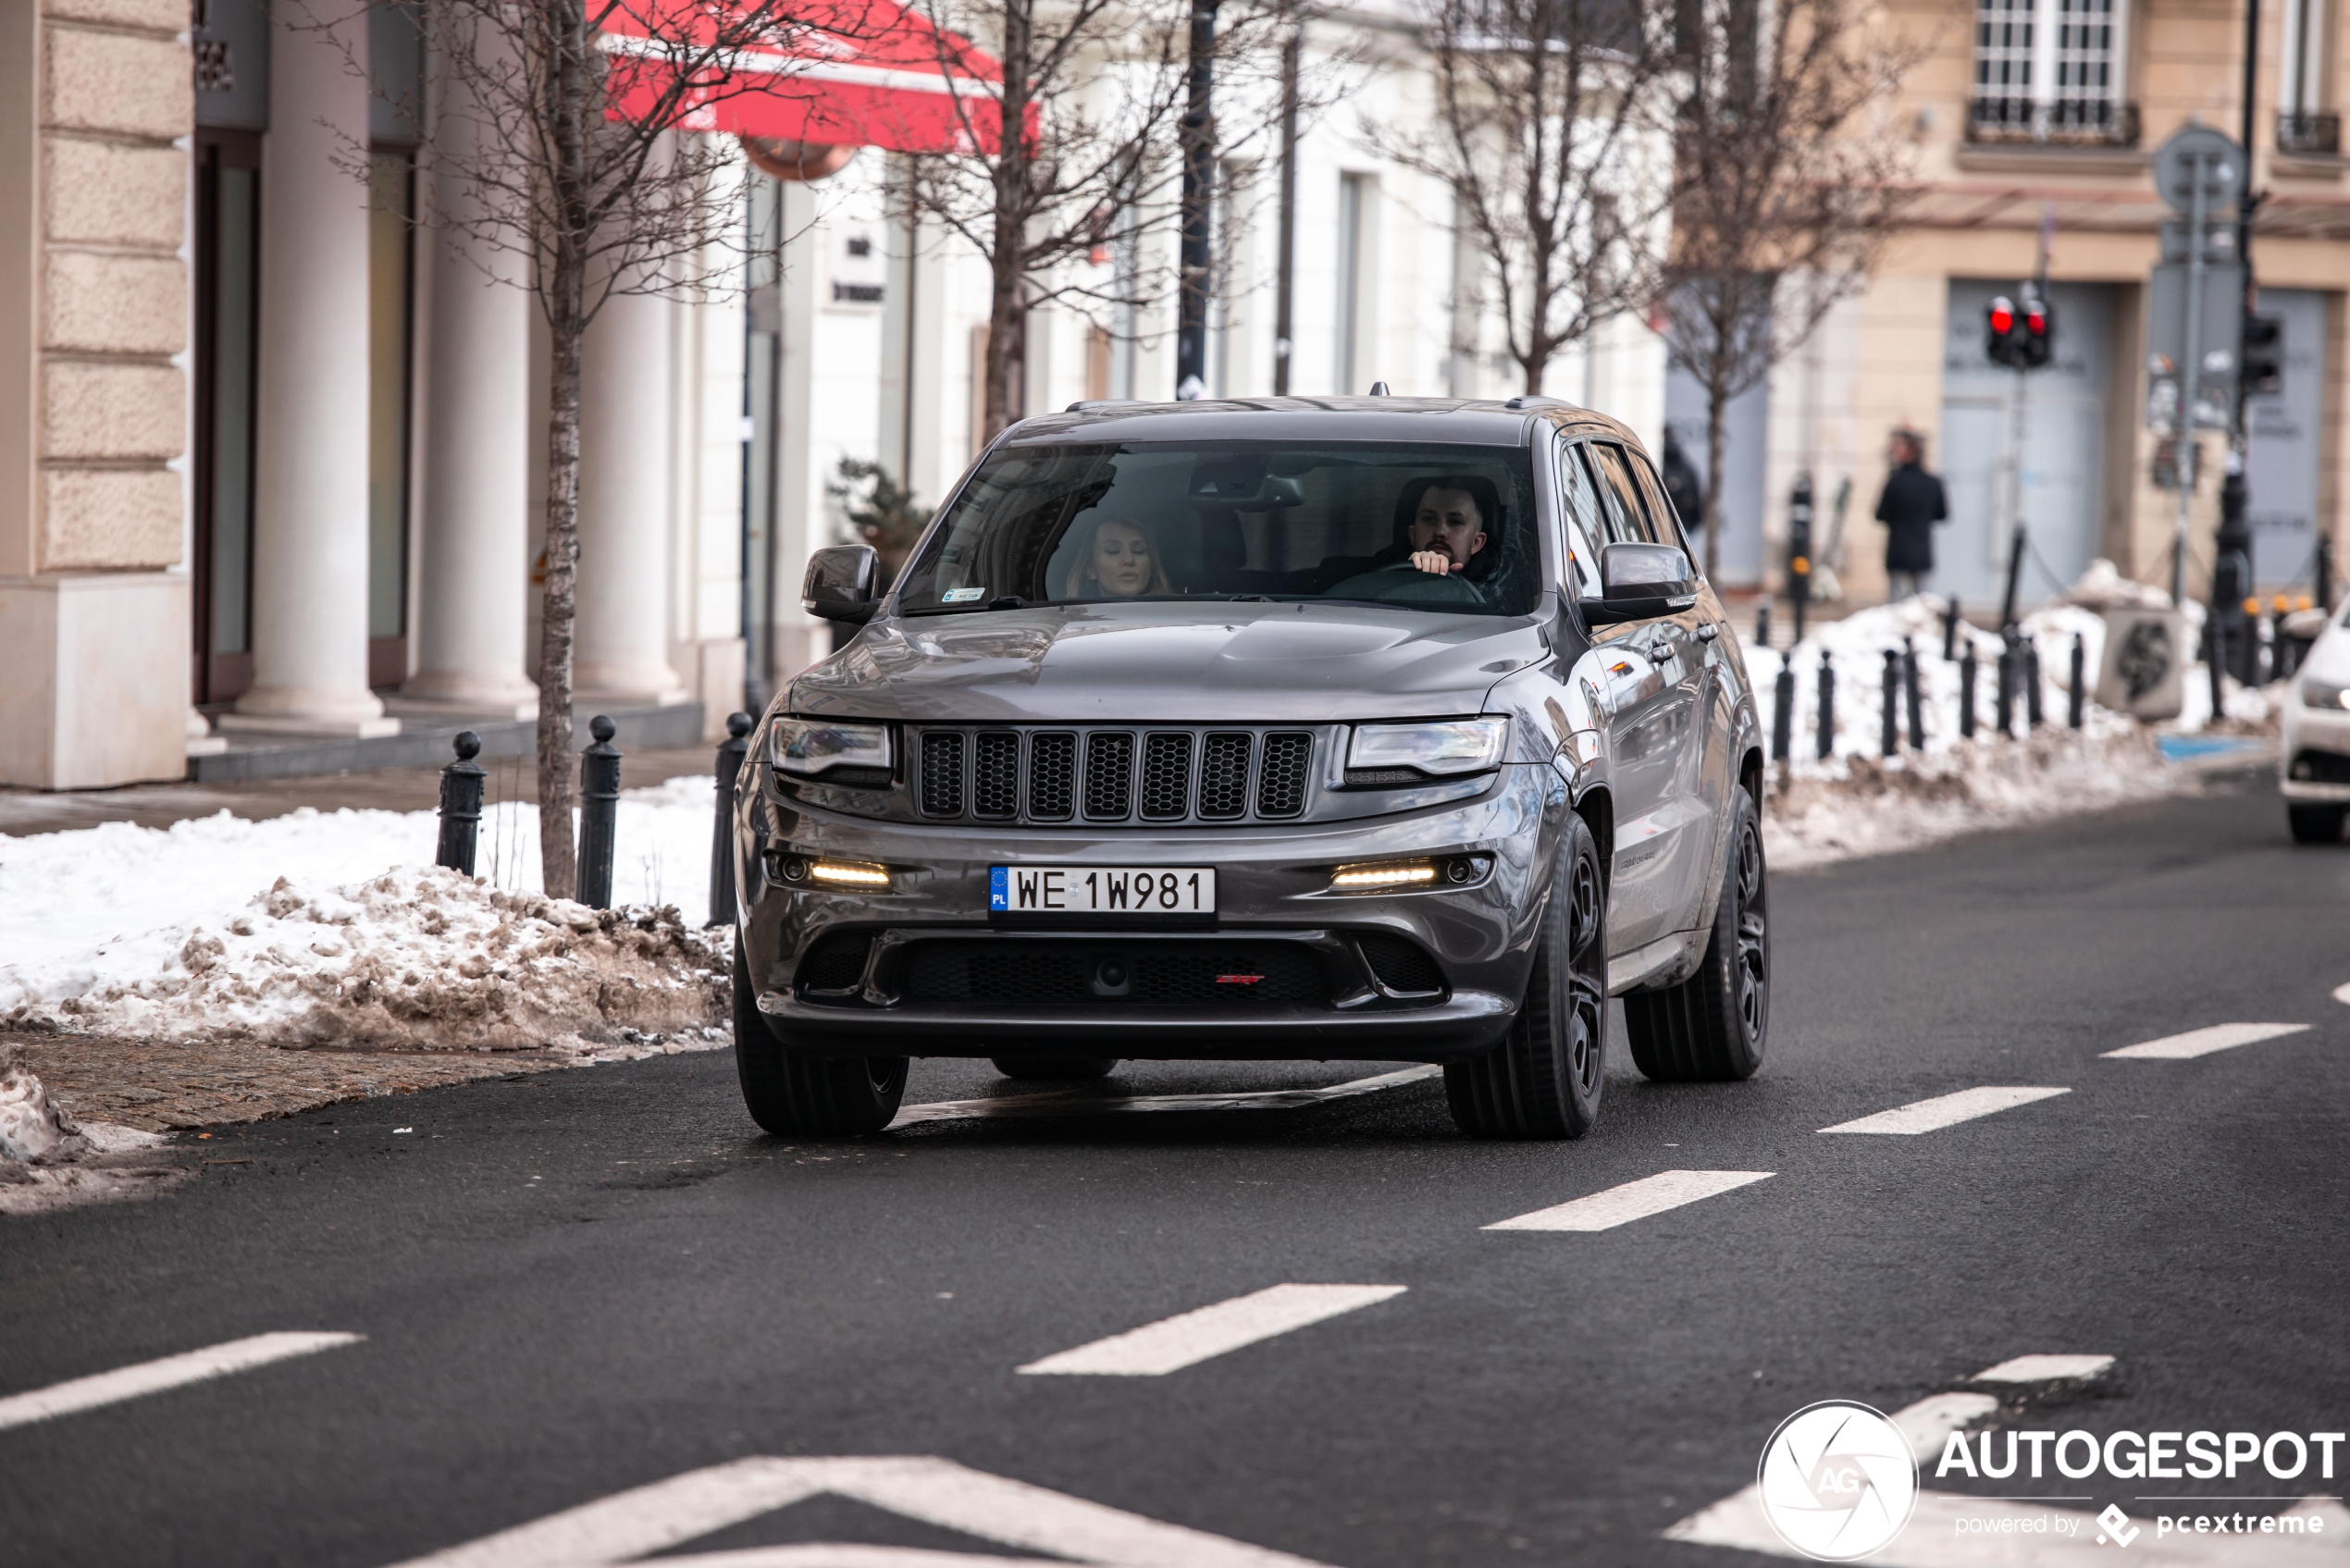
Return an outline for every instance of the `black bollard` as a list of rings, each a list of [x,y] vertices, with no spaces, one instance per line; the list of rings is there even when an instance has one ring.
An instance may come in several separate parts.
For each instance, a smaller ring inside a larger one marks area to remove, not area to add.
[[[1900,656],[1897,650],[1888,648],[1885,651],[1881,685],[1881,755],[1886,758],[1897,756],[1899,747]]]
[[[1960,659],[1960,709],[1959,719],[1960,734],[1962,738],[1973,739],[1977,727],[1976,694],[1979,662],[1971,638]]]
[[[717,747],[715,768],[715,812],[711,857],[710,927],[729,924],[736,920],[736,893],[733,833],[736,784],[748,748],[747,737],[755,722],[748,713],[736,711],[727,719],[728,739]]]
[[[1947,663],[1956,657],[1956,646],[1958,630],[1961,618],[1960,601],[1954,595],[1948,601],[1944,620],[1945,636],[1943,657]]]
[[[2042,673],[2035,637],[2026,637],[2021,647],[2021,673],[2024,689],[2027,723],[2029,728],[2037,729],[2044,722]]]
[[[485,770],[473,760],[482,747],[476,733],[464,730],[452,739],[456,760],[441,769],[439,836],[436,866],[456,869],[469,877],[475,874],[478,829],[486,779]]]
[[[1905,638],[1902,661],[1910,746],[1912,750],[1923,750],[1924,746],[1921,685],[1918,661],[1912,639]]]
[[[1757,647],[1766,649],[1770,648],[1771,620],[1770,603],[1766,600],[1758,605],[1755,639]]]
[[[2004,737],[2012,737],[2016,690],[2018,684],[2018,657],[2014,643],[2010,639],[2002,648],[1998,659],[1995,730]]]
[[[2070,729],[2080,730],[2084,726],[2085,696],[2084,685],[2085,665],[2085,643],[2084,635],[2076,634],[2070,658],[2070,687],[2068,697],[2068,722]]]
[[[622,753],[610,744],[616,729],[610,717],[599,714],[591,720],[589,728],[594,743],[583,752],[581,761],[581,817],[578,849],[577,902],[599,909],[611,907]]]
[[[1819,759],[1825,760],[1834,754],[1836,735],[1835,707],[1836,675],[1828,656],[1823,652],[1818,672],[1816,751]]]
[[[1775,679],[1775,709],[1771,756],[1775,761],[1785,762],[1790,755],[1796,695],[1796,677],[1790,656],[1782,665]]]

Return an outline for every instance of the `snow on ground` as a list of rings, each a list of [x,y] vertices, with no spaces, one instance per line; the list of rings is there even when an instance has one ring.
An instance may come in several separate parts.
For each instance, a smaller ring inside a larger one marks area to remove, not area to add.
[[[152,1153],[167,1141],[163,1136],[116,1124],[76,1121],[52,1100],[43,1083],[25,1063],[20,1047],[0,1052],[0,1214],[23,1214],[159,1190],[186,1177],[182,1167]]]
[[[478,880],[430,867],[438,837],[435,813],[306,809],[259,823],[220,814],[156,831],[123,822],[0,842],[0,1023],[164,1039],[246,1038],[295,1046],[506,1049],[545,1045],[595,1058],[724,1042],[727,932],[704,932],[713,808],[708,777],[690,777],[625,795],[619,808],[613,912],[546,898],[538,891],[536,809],[508,803],[484,815]]]
[[[2056,603],[2023,617],[2023,633],[2039,653],[2044,723],[2036,733],[2027,730],[2025,694],[2016,696],[2014,739],[1995,733],[1999,636],[1961,623],[1955,656],[1972,645],[1977,659],[1975,737],[1960,736],[1960,658],[1943,659],[1943,600],[1923,595],[1816,625],[1792,651],[1749,648],[1743,652],[1766,731],[1775,722],[1778,673],[1790,662],[1796,676],[1789,769],[1774,766],[1764,815],[1766,846],[1775,865],[1788,868],[1905,848],[1969,832],[2198,789],[2204,774],[2163,759],[2158,743],[2162,734],[2193,734],[2213,727],[2208,671],[2195,664],[2185,674],[2183,712],[2158,728],[2087,702],[2080,732],[2067,728],[2071,655],[2080,638],[2086,684],[2093,693],[2103,651],[2104,621],[2094,609]],[[1899,754],[1882,757],[1884,654],[1908,644],[1917,652],[1924,747],[1910,748],[1905,695],[1898,699]],[[2273,716],[2270,695],[2230,683],[2225,715],[2230,730],[2257,729]],[[1819,672],[1824,659],[1835,671],[1832,755],[1818,757]],[[2076,590],[2088,598],[2100,589],[2093,572]]]

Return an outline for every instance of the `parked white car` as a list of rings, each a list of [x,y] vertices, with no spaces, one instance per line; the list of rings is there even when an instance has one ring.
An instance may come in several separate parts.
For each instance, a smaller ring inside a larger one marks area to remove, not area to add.
[[[2289,685],[2282,718],[2280,778],[2294,839],[2301,843],[2339,843],[2342,837],[2346,810],[2350,810],[2350,608],[2326,624]]]

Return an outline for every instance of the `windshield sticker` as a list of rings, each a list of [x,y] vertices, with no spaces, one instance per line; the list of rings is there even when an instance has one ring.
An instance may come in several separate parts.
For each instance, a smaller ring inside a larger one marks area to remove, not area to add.
[[[971,586],[946,590],[940,597],[943,603],[956,603],[975,601],[981,599],[985,591],[984,586]]]

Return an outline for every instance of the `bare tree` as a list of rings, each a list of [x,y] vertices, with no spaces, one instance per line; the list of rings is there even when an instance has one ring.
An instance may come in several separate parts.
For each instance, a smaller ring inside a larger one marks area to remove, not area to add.
[[[691,5],[674,0],[376,0],[412,6],[423,24],[434,83],[423,125],[423,159],[463,192],[425,217],[513,261],[510,280],[531,290],[547,324],[550,352],[537,748],[541,861],[547,892],[567,897],[575,888],[571,748],[582,347],[588,327],[612,296],[699,288],[704,253],[732,238],[737,214],[723,182],[736,154],[714,138],[696,134],[731,97],[786,90],[793,62],[859,25],[860,8],[811,0],[733,0],[727,5]]]
[[[1836,303],[1861,290],[1911,199],[1909,142],[1878,117],[1924,48],[1849,0],[1706,0],[1686,16],[1682,37],[1690,90],[1676,121],[1676,186],[1672,252],[1664,291],[1668,354],[1703,388],[1707,403],[1707,477],[1702,504],[1706,572],[1718,569],[1725,407],[1809,339]]]
[[[1366,124],[1363,136],[1395,162],[1447,183],[1455,194],[1456,221],[1476,247],[1503,321],[1507,351],[1529,392],[1538,392],[1551,361],[1614,315],[1648,306],[1656,286],[1670,187],[1666,110],[1672,58],[1668,26],[1648,0],[1435,0],[1424,31],[1434,70],[1436,121],[1430,132],[1410,136]]]
[[[1000,98],[957,98],[963,151],[910,155],[896,198],[971,246],[991,268],[989,327],[981,389],[983,435],[990,438],[1018,416],[1012,392],[1024,361],[1024,321],[1029,311],[1056,301],[1141,307],[1163,294],[1167,269],[1134,265],[1105,279],[1091,268],[1067,265],[1119,244],[1139,256],[1177,220],[1169,194],[1181,177],[1179,146],[1204,133],[1221,149],[1244,143],[1269,124],[1277,109],[1221,117],[1222,124],[1188,129],[1183,125],[1193,0],[924,0],[925,15],[938,31],[943,69],[969,75],[962,39],[979,39],[996,51],[1001,67]],[[1287,0],[1251,0],[1224,6],[1209,62],[1224,103],[1248,102],[1239,91],[1279,49],[1271,35]]]

